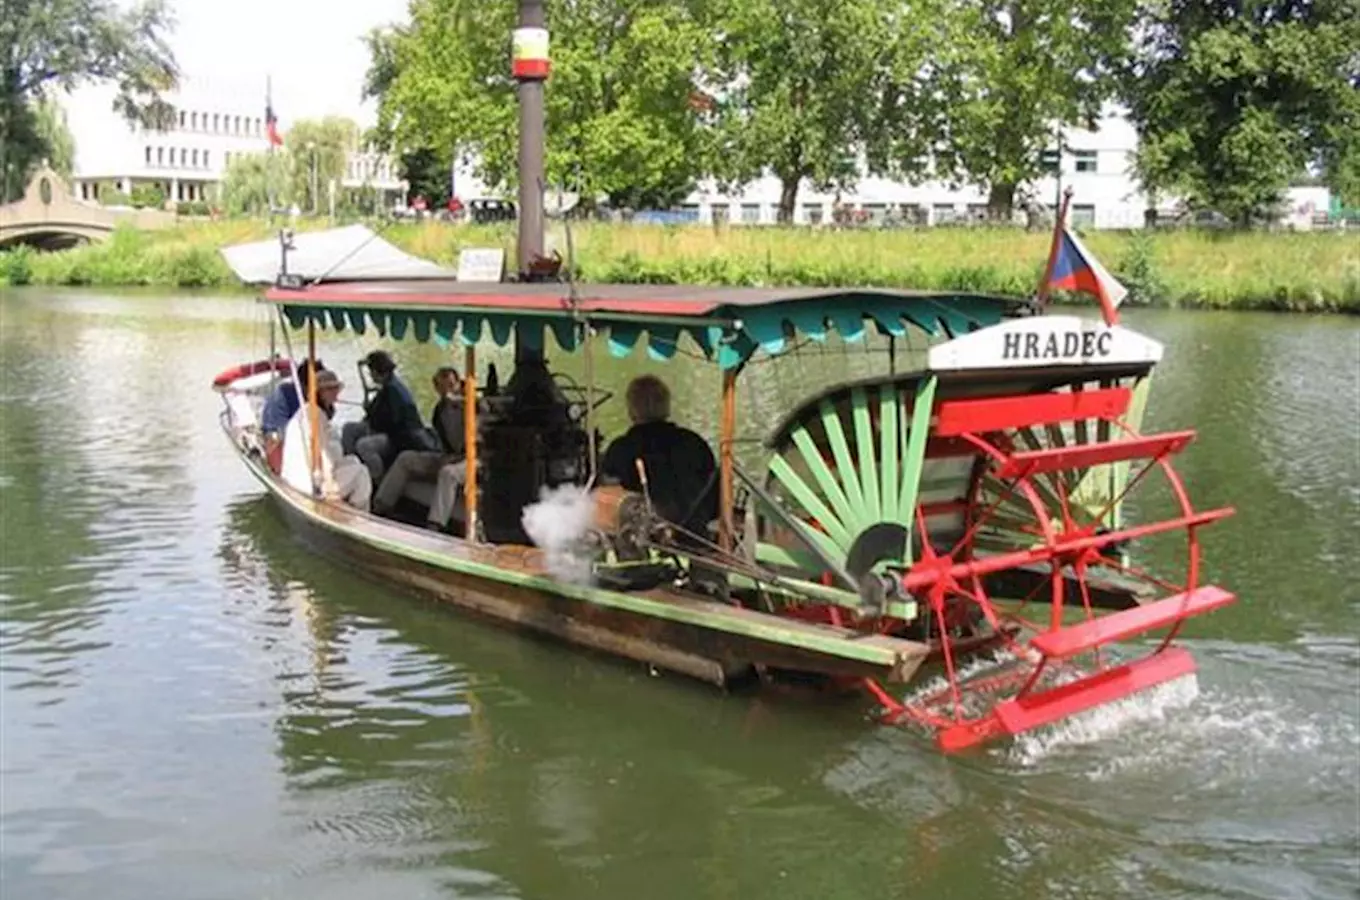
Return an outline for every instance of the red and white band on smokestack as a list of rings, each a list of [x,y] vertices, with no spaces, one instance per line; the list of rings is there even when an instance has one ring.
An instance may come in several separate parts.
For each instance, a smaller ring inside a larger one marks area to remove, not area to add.
[[[513,32],[512,51],[512,74],[516,79],[527,80],[546,80],[550,74],[549,35],[546,28],[530,27],[520,27]]]

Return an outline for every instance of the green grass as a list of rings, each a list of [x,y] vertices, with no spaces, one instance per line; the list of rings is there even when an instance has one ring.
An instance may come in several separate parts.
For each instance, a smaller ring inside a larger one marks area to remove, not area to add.
[[[574,226],[572,237],[582,282],[687,283],[747,285],[866,285],[963,290],[1027,296],[1035,288],[1048,252],[1049,234],[1011,230],[950,228],[888,231],[813,231],[808,229],[676,227],[589,224]],[[1086,237],[1089,248],[1132,290],[1132,302],[1155,306],[1360,312],[1360,236],[1341,233],[1245,234],[1093,232]],[[199,287],[230,288],[236,284],[217,250],[228,244],[270,237],[270,228],[265,222],[242,220],[186,224],[163,232],[118,231],[108,242],[45,255],[25,250],[0,253],[0,284]],[[423,224],[392,224],[383,236],[416,255],[453,266],[462,247],[503,246],[513,254],[514,228]],[[559,225],[550,237],[565,256],[567,243]]]

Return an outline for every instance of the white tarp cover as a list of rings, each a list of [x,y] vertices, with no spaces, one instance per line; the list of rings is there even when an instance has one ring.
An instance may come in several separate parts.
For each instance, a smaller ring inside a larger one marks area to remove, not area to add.
[[[294,233],[287,257],[287,273],[309,280],[323,278],[327,281],[426,278],[453,278],[456,272],[404,252],[387,242],[362,224],[314,232]],[[279,239],[275,236],[267,240],[228,247],[221,251],[229,266],[240,280],[248,284],[273,284],[280,272],[281,250]]]

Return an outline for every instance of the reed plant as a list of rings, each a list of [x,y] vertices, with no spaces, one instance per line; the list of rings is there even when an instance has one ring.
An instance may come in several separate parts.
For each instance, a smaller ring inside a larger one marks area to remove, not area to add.
[[[797,286],[861,285],[1027,295],[1034,291],[1048,255],[1050,234],[1009,229],[946,227],[927,229],[859,230],[584,224],[571,227],[572,258],[581,282],[672,283]],[[1130,289],[1130,303],[1154,306],[1360,312],[1360,236],[1343,232],[1290,233],[1128,232],[1097,231],[1085,235],[1086,244]],[[218,250],[231,244],[269,238],[272,229],[266,222],[245,219],[187,223],[157,233],[120,229],[107,242],[50,254],[21,250],[0,253],[0,283],[13,284],[232,288],[235,282]],[[376,226],[387,240],[417,256],[452,266],[464,247],[502,246],[513,258],[515,225],[478,226],[425,222]],[[566,258],[569,247],[562,224],[551,223],[548,243]],[[299,225],[302,230],[324,226],[313,221]]]

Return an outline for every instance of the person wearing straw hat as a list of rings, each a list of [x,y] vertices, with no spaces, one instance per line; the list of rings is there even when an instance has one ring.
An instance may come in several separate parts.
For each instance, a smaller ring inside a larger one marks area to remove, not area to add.
[[[337,399],[344,386],[336,373],[327,369],[316,372],[316,386],[318,410],[317,430],[320,468],[318,479],[314,479],[310,447],[311,422],[309,401],[305,399],[285,430],[281,476],[285,482],[298,490],[312,495],[318,487],[322,498],[341,501],[368,512],[372,491],[372,479],[368,468],[357,456],[344,454],[339,436],[331,426]]]

